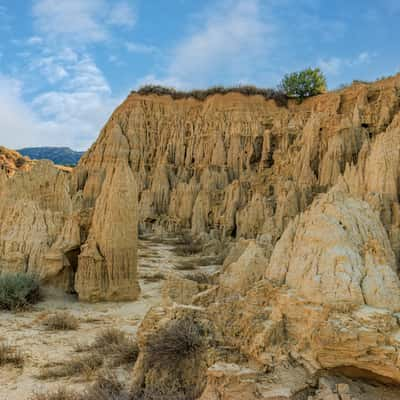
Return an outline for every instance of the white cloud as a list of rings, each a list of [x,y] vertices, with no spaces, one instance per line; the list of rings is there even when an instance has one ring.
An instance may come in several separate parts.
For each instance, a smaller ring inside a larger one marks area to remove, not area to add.
[[[43,39],[41,37],[37,36],[33,36],[31,37],[27,40],[27,44],[30,45],[39,45],[43,43]]]
[[[24,88],[22,82],[0,74],[0,143],[12,148],[46,145],[64,145],[79,149],[87,149],[95,139],[106,120],[117,105],[122,99],[113,96],[107,81],[92,59],[86,53],[80,54],[70,49],[66,49],[60,53],[42,58],[38,57],[35,67],[42,75],[54,73],[55,68],[60,68],[64,71],[61,75],[54,89],[41,92],[28,102],[24,97]]]
[[[129,52],[133,53],[146,54],[150,54],[155,53],[158,51],[157,47],[149,45],[147,45],[139,43],[132,42],[128,42],[124,44],[126,45],[125,46],[128,51]]]
[[[364,51],[355,56],[354,59],[333,57],[328,59],[321,59],[318,61],[318,65],[322,70],[324,72],[328,75],[337,75],[342,72],[342,70],[346,68],[350,68],[370,63],[373,58],[377,54],[372,54],[368,52]]]
[[[108,21],[111,25],[115,25],[120,26],[131,28],[136,24],[136,14],[134,10],[130,4],[126,2],[120,2],[113,7],[110,12],[109,16]]]
[[[274,26],[264,9],[260,0],[223,0],[199,18],[200,21],[186,38],[179,43],[170,55],[170,61],[163,74],[154,81],[159,82],[177,82],[181,86],[188,87],[209,85],[213,78],[219,76],[222,72],[227,76],[250,76],[254,67],[264,61],[263,59],[274,44]]]
[[[343,60],[337,57],[331,57],[333,58],[319,60],[318,65],[324,73],[328,74],[329,75],[337,75],[340,71],[343,65]]]
[[[172,77],[160,78],[153,74],[149,74],[141,78],[136,81],[136,87],[140,88],[139,87],[150,84],[153,85],[158,85],[166,87],[180,88],[185,86],[185,83],[176,78]]]
[[[82,44],[94,42],[100,42],[109,39],[111,35],[106,25],[113,25],[127,27],[132,27],[136,21],[136,14],[132,7],[125,1],[119,2],[111,2],[104,0],[70,0],[66,1],[54,0],[34,0],[33,13],[36,28],[45,35],[54,39],[61,39]]]

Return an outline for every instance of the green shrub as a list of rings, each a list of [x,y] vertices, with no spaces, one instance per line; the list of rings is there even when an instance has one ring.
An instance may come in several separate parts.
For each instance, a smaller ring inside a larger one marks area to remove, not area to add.
[[[324,93],[327,89],[326,79],[322,72],[319,68],[311,69],[313,68],[309,68],[301,71],[288,74],[285,75],[279,87],[285,94],[289,97],[297,98],[301,100],[307,97],[313,96],[319,94]]]
[[[0,309],[7,310],[20,310],[26,308],[31,305],[37,303],[40,299],[40,287],[38,279],[32,275],[21,273],[7,273],[0,276]]]

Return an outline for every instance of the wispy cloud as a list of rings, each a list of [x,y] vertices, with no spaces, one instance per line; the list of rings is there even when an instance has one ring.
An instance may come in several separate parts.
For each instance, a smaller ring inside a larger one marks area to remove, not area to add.
[[[125,43],[125,48],[126,48],[128,52],[134,53],[145,54],[153,54],[157,52],[158,52],[158,48],[154,46],[140,43],[132,42],[129,42]]]
[[[52,0],[34,0],[33,13],[36,28],[45,35],[56,39],[60,39],[82,43],[100,42],[110,38],[110,32],[108,29],[108,25],[118,26],[132,28],[136,22],[136,11],[126,1],[116,2],[115,3],[104,0],[70,0],[66,1]]]
[[[326,59],[321,59],[318,61],[318,65],[322,70],[324,72],[328,75],[339,75],[345,68],[349,68],[356,67],[361,65],[370,63],[376,55],[375,53],[371,54],[370,52],[365,51],[358,54],[353,58],[345,58],[333,57]]]
[[[251,74],[252,70],[262,58],[268,53],[275,41],[274,32],[274,26],[272,20],[268,18],[266,10],[262,10],[262,2],[258,0],[224,0],[198,16],[195,26],[190,32],[174,49],[169,57],[169,62],[160,76],[154,79],[158,82],[175,82],[185,87],[207,85],[223,71],[225,75],[246,76]],[[142,81],[152,76],[147,76]]]
[[[131,28],[136,24],[136,17],[137,19],[136,13],[133,7],[127,2],[124,1],[117,4],[111,8],[108,20],[108,24],[119,26]]]
[[[122,99],[114,96],[106,79],[91,57],[85,52],[77,52],[69,47],[61,51],[49,53],[49,49],[45,49],[34,58],[30,66],[30,72],[34,75],[41,74],[50,84],[49,89],[40,92],[28,102],[23,94],[30,88],[25,88],[23,82],[0,74],[0,143],[14,148],[47,144],[52,145],[64,145],[79,149],[86,149],[93,141],[107,118]]]

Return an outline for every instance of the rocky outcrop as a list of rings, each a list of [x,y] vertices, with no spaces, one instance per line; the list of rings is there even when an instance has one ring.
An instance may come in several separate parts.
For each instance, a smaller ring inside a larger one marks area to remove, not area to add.
[[[119,147],[114,145],[107,150],[114,162],[104,169],[93,171],[91,178],[95,186],[91,187],[91,182],[81,187],[87,177],[69,169],[56,166],[49,161],[35,161],[28,172],[19,171],[9,178],[3,173],[3,183],[0,188],[0,272],[11,271],[21,271],[37,275],[45,284],[60,287],[69,292],[77,292],[81,300],[93,301],[106,300],[131,300],[137,298],[140,291],[136,274],[137,256],[137,196],[136,181],[127,161]],[[98,178],[95,183],[94,176]]]
[[[32,161],[27,157],[22,156],[21,154],[16,151],[8,149],[0,145],[0,174],[2,170],[5,175],[10,176],[14,175],[16,171],[21,170],[26,171],[30,169],[32,165]]]
[[[208,380],[202,395],[201,400],[234,399],[239,395],[249,400],[269,399],[328,398],[336,399],[349,398],[351,390],[345,385],[329,385],[316,381],[321,374],[345,376],[386,383],[400,383],[400,346],[398,340],[400,325],[398,315],[400,304],[400,283],[397,273],[397,264],[387,233],[377,213],[367,202],[353,197],[343,182],[325,194],[317,196],[309,208],[291,221],[272,251],[268,240],[240,240],[227,258],[217,285],[207,287],[197,294],[193,291],[182,300],[171,291],[173,303],[164,302],[164,308],[157,311],[163,315],[163,323],[170,319],[177,302],[183,301],[186,307],[195,306],[212,333],[212,347],[204,361],[209,368],[200,380]],[[157,323],[146,318],[140,329],[141,335],[158,330]],[[241,355],[233,362],[232,355],[236,353]],[[229,356],[220,349],[229,349]],[[150,369],[141,372],[146,377]],[[142,367],[138,364],[135,368],[140,371]],[[165,287],[172,287],[168,281]]]
[[[309,206],[315,196],[335,185],[343,174],[352,192],[380,210],[382,219],[397,258],[400,250],[398,214],[396,206],[398,173],[398,118],[400,107],[400,75],[371,84],[358,83],[339,91],[329,93],[305,100],[302,104],[290,100],[285,107],[261,96],[245,96],[239,93],[209,96],[203,102],[192,98],[175,100],[168,96],[131,94],[114,113],[96,142],[80,162],[78,169],[82,171],[103,168],[110,161],[103,157],[104,149],[111,145],[110,132],[116,126],[126,138],[128,162],[137,178],[139,198],[139,220],[142,230],[161,225],[165,230],[178,232],[189,228],[194,235],[210,234],[236,238],[255,238],[262,233],[271,235],[274,243],[280,237],[290,220]],[[87,185],[91,186],[95,177],[89,177]]]

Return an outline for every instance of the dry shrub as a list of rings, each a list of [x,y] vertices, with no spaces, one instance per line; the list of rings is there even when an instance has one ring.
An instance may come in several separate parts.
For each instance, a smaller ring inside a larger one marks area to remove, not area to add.
[[[23,355],[16,347],[9,345],[5,343],[0,343],[0,366],[5,366],[3,365],[11,364],[19,368],[22,368],[24,363],[24,357]]]
[[[77,357],[67,360],[61,363],[55,363],[46,365],[42,368],[38,377],[40,379],[51,379],[69,377],[81,375],[85,375],[87,377],[91,377],[103,364],[103,357],[99,354],[93,352]]]
[[[136,360],[139,353],[139,349],[136,341],[120,330],[114,328],[110,328],[103,331],[95,338],[94,342],[88,345],[77,344],[75,347],[75,351],[79,353],[85,352],[94,353],[100,353],[105,357],[110,359],[112,366],[118,366],[128,364],[133,364]]]
[[[130,394],[125,390],[124,385],[119,382],[116,376],[110,373],[100,374],[97,379],[93,386],[86,391],[82,399],[83,400],[131,400],[132,398]]]
[[[57,312],[51,315],[44,319],[42,323],[44,327],[48,330],[56,331],[57,330],[65,331],[68,330],[76,330],[79,326],[79,322],[77,318],[71,314],[67,312]]]
[[[185,99],[191,97],[201,101],[206,100],[209,96],[217,94],[240,93],[247,96],[256,95],[261,95],[267,100],[271,99],[281,106],[286,106],[288,98],[282,91],[268,88],[261,88],[251,85],[242,85],[230,87],[216,86],[207,89],[199,90],[198,89],[187,91],[179,91],[174,88],[157,85],[150,85],[152,84],[143,86],[137,91],[133,91],[130,93],[137,93],[141,95],[149,95],[153,94],[158,95],[168,95],[175,99]]]
[[[81,396],[74,392],[68,391],[64,388],[60,388],[53,392],[41,393],[35,393],[32,397],[31,395],[30,400],[84,400]]]
[[[90,347],[92,351],[96,350],[101,351],[104,355],[112,358],[112,365],[116,366],[133,363],[136,361],[139,353],[139,349],[135,340],[129,337],[126,333],[114,328],[109,328],[100,333],[96,338],[94,342]]]
[[[167,365],[181,360],[197,352],[199,348],[203,345],[203,330],[199,323],[188,317],[169,321],[166,325],[150,336],[147,343],[146,350],[150,363],[154,364],[159,363]]]
[[[78,394],[77,392],[69,391],[63,388],[60,388],[54,392],[42,393],[33,395],[30,400],[131,400],[132,397],[125,391],[124,387],[113,374],[105,374],[107,375],[100,374],[93,385],[89,388]]]
[[[191,273],[188,273],[184,275],[184,279],[187,279],[195,282],[199,284],[209,284],[211,280],[210,276],[208,274],[201,272],[195,272]]]
[[[199,253],[203,250],[203,246],[202,245],[199,241],[195,240],[189,235],[184,235],[179,242],[175,249],[176,254],[180,256],[189,256],[194,255]]]

